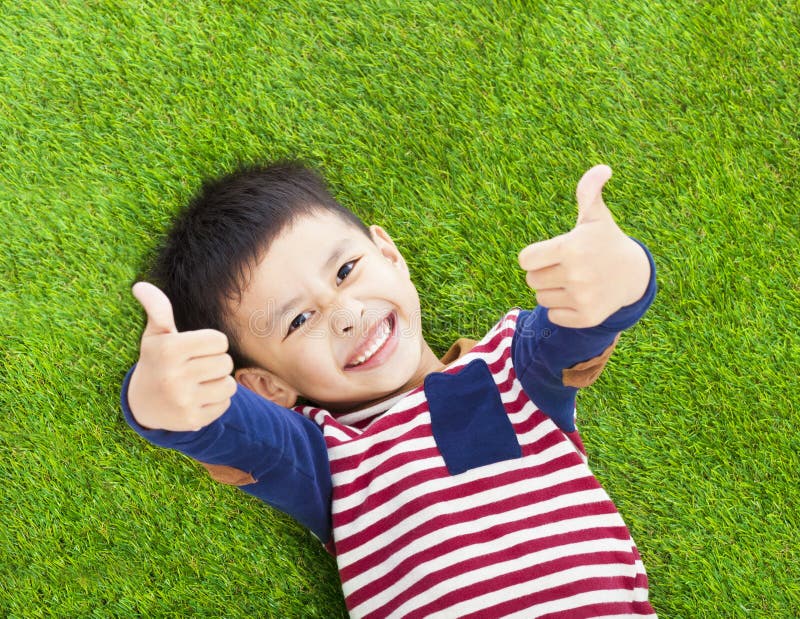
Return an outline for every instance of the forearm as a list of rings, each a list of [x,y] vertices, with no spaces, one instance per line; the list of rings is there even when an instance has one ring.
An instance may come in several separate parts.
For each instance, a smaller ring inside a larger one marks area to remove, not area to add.
[[[204,464],[216,479],[239,486],[244,491],[293,516],[324,541],[330,537],[330,509],[331,481],[326,448],[321,431],[314,423],[295,412],[277,405],[240,386],[232,399],[229,409],[215,421],[197,432],[175,432],[145,429],[135,421],[127,400],[130,371],[122,388],[122,408],[127,422],[137,433],[158,446],[174,449]]]
[[[520,314],[512,348],[515,369],[524,389],[539,408],[547,414],[565,431],[573,431],[575,398],[578,388],[586,386],[596,379],[612,351],[620,332],[634,325],[643,315],[651,304],[656,294],[655,266],[651,255],[644,245],[638,243],[645,249],[650,265],[650,278],[644,295],[636,302],[620,309],[599,325],[591,328],[576,329],[559,326],[549,321],[547,308],[540,306],[531,311]]]

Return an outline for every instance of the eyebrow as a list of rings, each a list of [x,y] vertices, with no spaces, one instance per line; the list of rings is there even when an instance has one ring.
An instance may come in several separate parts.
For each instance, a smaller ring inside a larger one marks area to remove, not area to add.
[[[336,245],[331,253],[321,268],[323,274],[337,263],[345,252],[347,247],[351,243],[351,239],[347,238]],[[302,298],[301,294],[292,298],[281,306],[279,310],[271,318],[271,323],[274,324],[276,319],[282,316],[292,307],[298,304]]]
[[[348,238],[344,239],[335,247],[323,266],[322,271],[323,273],[334,266],[345,252],[347,246],[350,244],[351,240]]]

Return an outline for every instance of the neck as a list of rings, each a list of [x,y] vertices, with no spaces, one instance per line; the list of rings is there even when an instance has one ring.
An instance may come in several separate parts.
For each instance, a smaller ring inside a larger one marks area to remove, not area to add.
[[[392,395],[396,395],[415,388],[421,385],[425,377],[432,372],[438,372],[445,368],[445,364],[439,359],[436,356],[428,344],[423,341],[422,356],[417,370],[411,378]]]

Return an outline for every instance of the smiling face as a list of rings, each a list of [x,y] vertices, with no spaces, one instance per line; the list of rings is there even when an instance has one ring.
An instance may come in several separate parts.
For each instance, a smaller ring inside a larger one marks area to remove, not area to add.
[[[377,226],[370,227],[372,238],[335,215],[321,210],[318,214],[301,217],[273,242],[266,254],[255,267],[232,317],[242,351],[260,367],[237,370],[237,380],[274,401],[276,390],[295,394],[334,411],[348,410],[399,393],[420,383],[426,374],[442,367],[422,336],[419,299],[402,256],[387,233]]]

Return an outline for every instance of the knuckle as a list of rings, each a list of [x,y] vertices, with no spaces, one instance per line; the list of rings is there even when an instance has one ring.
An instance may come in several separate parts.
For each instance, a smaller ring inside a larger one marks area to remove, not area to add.
[[[190,416],[193,409],[193,399],[189,393],[185,390],[181,390],[173,394],[172,400],[176,410],[180,411],[185,416]]]
[[[209,352],[221,353],[227,351],[228,345],[228,339],[226,335],[220,331],[213,329],[204,329],[196,332],[195,336],[197,345],[203,349]]]
[[[220,349],[224,351],[227,351],[229,347],[229,341],[228,336],[224,333],[220,331],[215,331],[215,337],[217,342]]]
[[[565,262],[572,262],[580,258],[582,251],[580,243],[572,242],[563,242],[560,248],[561,254]]]
[[[568,269],[566,271],[565,276],[566,280],[570,285],[580,287],[581,290],[585,289],[586,279],[586,268],[579,263],[573,265]]]
[[[574,294],[574,298],[577,305],[582,308],[591,309],[595,302],[594,293],[586,287],[577,287],[577,288]]]
[[[181,382],[181,376],[175,367],[168,367],[166,368],[161,368],[158,380],[159,385],[162,391],[173,395],[180,394],[182,390],[177,387]]]
[[[557,254],[559,254],[563,251],[565,247],[569,245],[569,238],[568,234],[562,234],[549,239],[546,243],[550,246],[550,250]]]
[[[175,347],[167,345],[166,343],[162,342],[153,349],[153,357],[158,364],[163,368],[167,368],[175,365],[176,354]]]
[[[567,285],[573,290],[575,295],[582,294],[586,291],[585,269],[579,264],[572,264],[564,273],[564,279]]]

